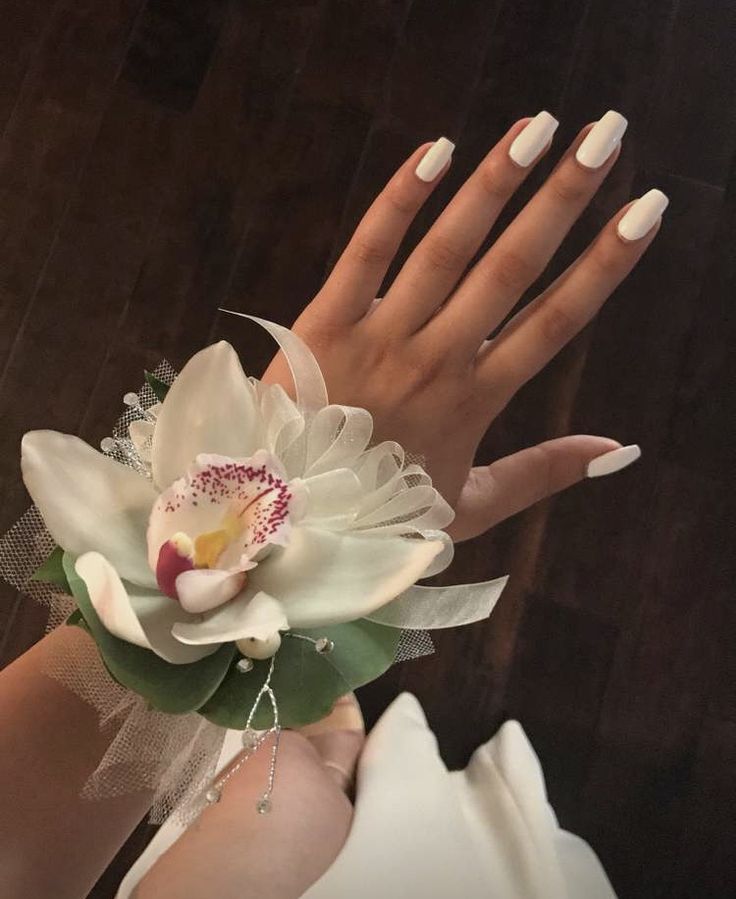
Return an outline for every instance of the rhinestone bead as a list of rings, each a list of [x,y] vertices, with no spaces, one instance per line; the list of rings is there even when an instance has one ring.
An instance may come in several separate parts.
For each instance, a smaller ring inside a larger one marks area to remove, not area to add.
[[[272,805],[269,799],[264,797],[257,802],[256,807],[257,812],[262,815],[269,814],[272,809]]]
[[[253,750],[257,748],[259,740],[258,732],[250,728],[246,728],[243,732],[242,737],[242,745],[247,750]]]
[[[315,648],[318,653],[323,654],[327,654],[333,651],[334,647],[334,642],[327,637],[323,637],[318,639],[315,643]]]
[[[125,394],[123,398],[123,402],[126,406],[133,407],[139,405],[139,397],[135,392],[130,392]]]
[[[247,657],[244,657],[238,661],[236,666],[238,670],[242,673],[247,673],[253,670],[254,666],[253,660]]]
[[[218,787],[212,787],[206,792],[205,797],[206,801],[210,804],[215,804],[219,802],[221,797],[221,789]]]
[[[102,452],[107,453],[114,451],[116,447],[116,441],[110,437],[106,437],[101,440],[100,445]]]

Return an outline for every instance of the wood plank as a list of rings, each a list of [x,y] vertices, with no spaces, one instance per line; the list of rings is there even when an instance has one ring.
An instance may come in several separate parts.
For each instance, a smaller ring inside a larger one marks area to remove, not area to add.
[[[383,0],[379,11],[355,0],[331,2],[324,7],[320,24],[299,73],[286,117],[268,142],[258,170],[259,194],[252,201],[252,217],[242,236],[238,259],[225,298],[226,306],[290,324],[319,288],[348,192],[374,116],[381,101],[384,81],[405,16],[407,0]],[[260,372],[274,354],[271,339],[250,329],[246,337],[242,322],[218,316],[213,334],[230,338],[236,343],[247,339],[250,372]],[[359,36],[367,29],[371,36],[371,52],[365,56]],[[356,57],[363,61],[357,78]]]
[[[736,6],[713,0],[681,0],[677,7],[666,70],[658,80],[654,94],[657,99],[648,130],[644,160],[648,166],[663,168],[669,172],[720,187],[725,186],[736,148],[736,114],[733,102],[733,87],[736,80]]]
[[[722,202],[722,192],[656,173],[642,172],[634,187],[637,194],[658,183],[672,198],[661,231],[642,261],[600,313],[592,334],[569,431],[612,436],[623,443],[640,443],[644,455],[634,468],[613,478],[581,484],[555,501],[555,521],[550,526],[540,575],[544,591],[560,602],[595,610],[596,614],[615,621],[636,591],[640,576],[641,549],[651,528],[652,487],[663,458],[667,458],[667,442],[681,355],[698,314],[701,281],[708,267],[708,255]]]
[[[220,42],[191,113],[181,120],[170,158],[162,160],[171,170],[160,200],[160,211],[119,322],[109,337],[109,351],[84,426],[98,440],[110,425],[110,403],[117,403],[124,392],[140,383],[143,369],[155,367],[165,356],[179,366],[202,345],[228,284],[237,254],[241,233],[253,212],[251,198],[260,183],[257,173],[264,150],[262,139],[279,121],[293,82],[293,60],[306,51],[316,20],[316,5],[282,9],[264,3],[250,9],[234,4],[224,25]]]
[[[25,77],[44,35],[44,27],[48,20],[48,4],[42,0],[6,0],[3,6],[3,27],[0,31],[0,133],[4,130],[16,104]]]
[[[94,4],[69,0],[52,8],[41,45],[28,70],[0,144],[0,338],[0,386],[6,377],[5,370],[17,332],[30,310],[30,303],[82,172],[125,53],[141,0],[103,0]]]

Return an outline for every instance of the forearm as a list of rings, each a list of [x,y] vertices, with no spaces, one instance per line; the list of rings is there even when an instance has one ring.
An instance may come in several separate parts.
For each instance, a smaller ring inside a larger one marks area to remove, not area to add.
[[[97,711],[64,686],[42,673],[45,660],[55,651],[81,646],[91,638],[79,628],[63,627],[51,633],[0,673],[0,788],[3,794],[0,809],[0,895],[9,899],[52,896],[56,899],[84,897],[145,813],[152,798],[146,791],[109,799],[91,801],[80,798],[81,789],[115,735],[114,727],[100,730]]]

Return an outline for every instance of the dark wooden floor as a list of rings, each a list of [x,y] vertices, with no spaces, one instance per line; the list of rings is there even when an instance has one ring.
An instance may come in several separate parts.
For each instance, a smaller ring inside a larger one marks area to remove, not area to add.
[[[736,4],[718,0],[277,0],[2,0],[0,13],[0,527],[9,526],[28,503],[19,476],[19,436],[34,427],[54,427],[98,442],[118,414],[121,393],[139,383],[141,371],[166,357],[177,365],[213,337],[226,336],[240,346],[247,369],[260,374],[271,350],[267,339],[216,313],[222,303],[289,324],[318,287],[366,205],[397,164],[419,143],[445,133],[458,143],[453,169],[412,233],[418,236],[485,152],[516,118],[547,108],[561,120],[555,150],[512,205],[507,222],[579,128],[614,107],[631,120],[620,161],[545,278],[553,277],[621,204],[654,185],[672,198],[661,233],[644,261],[590,328],[520,395],[493,428],[483,448],[484,460],[571,431],[605,434],[643,446],[643,461],[615,478],[583,484],[460,549],[449,579],[467,581],[511,572],[511,583],[490,621],[441,636],[436,656],[400,666],[361,693],[371,721],[402,687],[420,695],[448,762],[458,764],[508,716],[520,719],[542,759],[552,801],[563,825],[592,841],[622,898],[734,896],[736,731],[734,561],[734,410],[736,266]],[[5,590],[0,603],[0,659],[10,661],[41,635],[43,614]],[[92,895],[106,898],[151,831],[142,826]]]

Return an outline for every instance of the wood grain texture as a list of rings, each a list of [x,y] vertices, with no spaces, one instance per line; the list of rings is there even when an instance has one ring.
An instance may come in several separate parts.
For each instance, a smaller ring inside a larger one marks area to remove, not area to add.
[[[625,474],[577,486],[460,547],[446,583],[512,574],[509,586],[489,621],[438,635],[436,655],[398,666],[360,694],[370,724],[401,688],[420,696],[448,764],[458,765],[508,717],[520,720],[540,756],[561,824],[591,841],[623,899],[727,897],[736,885],[734,806],[736,743],[734,448],[736,245],[736,99],[733,92],[736,6],[716,0],[547,0],[195,0],[5,0],[0,40],[0,490],[4,499],[0,528],[10,526],[28,502],[19,477],[18,446],[23,431],[50,426],[99,442],[118,413],[121,395],[164,356],[177,366],[208,341],[225,336],[240,347],[247,369],[259,375],[274,350],[267,337],[216,311],[221,304],[290,324],[319,287],[369,203],[398,164],[420,143],[444,134],[458,143],[453,166],[410,230],[386,283],[453,193],[512,122],[546,107],[561,120],[553,151],[513,199],[484,244],[488,246],[544,179],[562,149],[583,125],[614,107],[631,120],[620,160],[541,279],[542,286],[568,265],[623,203],[656,185],[672,198],[662,230],[644,260],[597,317],[502,413],[478,450],[481,462],[567,432],[598,433],[641,444],[644,458]],[[44,614],[3,586],[0,590],[0,664],[17,657],[43,633]],[[154,830],[142,824],[90,896],[106,899]]]

